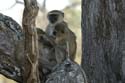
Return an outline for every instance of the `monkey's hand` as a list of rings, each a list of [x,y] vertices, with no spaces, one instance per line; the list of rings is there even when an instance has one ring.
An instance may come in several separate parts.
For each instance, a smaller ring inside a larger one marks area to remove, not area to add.
[[[54,46],[55,44],[55,43],[54,39],[50,37],[45,34],[43,36],[42,35],[40,39],[43,44],[46,45]]]

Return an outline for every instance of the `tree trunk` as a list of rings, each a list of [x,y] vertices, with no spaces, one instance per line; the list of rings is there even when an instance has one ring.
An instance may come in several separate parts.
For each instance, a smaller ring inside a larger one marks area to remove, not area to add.
[[[23,78],[24,83],[40,83],[39,77],[38,64],[39,52],[38,45],[38,41],[35,23],[35,20],[38,13],[38,9],[39,9],[37,5],[37,1],[35,0],[24,0],[25,6],[23,14],[23,21],[22,23],[25,34],[25,47],[24,45],[25,49],[24,48],[25,52],[25,56],[24,67],[24,71],[23,75],[24,74],[23,76],[24,80]]]
[[[82,0],[82,38],[83,36],[82,42],[83,40],[82,49],[83,52],[82,57],[82,67],[84,68],[88,78],[89,83],[121,83],[123,78],[122,72],[122,59],[123,55],[125,55],[125,14],[124,10],[125,6],[125,0]]]

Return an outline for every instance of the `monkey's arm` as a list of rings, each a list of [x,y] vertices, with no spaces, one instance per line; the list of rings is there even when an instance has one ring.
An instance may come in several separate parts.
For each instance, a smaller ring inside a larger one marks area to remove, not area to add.
[[[73,32],[68,28],[68,24],[66,30],[67,34],[67,37],[68,35],[67,40],[69,44],[69,50],[70,58],[73,62],[76,56],[77,43],[76,42],[76,34],[75,36],[74,32]]]
[[[54,29],[54,25],[48,24],[46,28],[45,32],[48,36],[52,36],[53,34]]]
[[[44,44],[48,44],[54,46],[55,44],[54,40],[50,37],[46,35],[43,36]]]
[[[72,33],[71,40],[68,40],[72,42],[69,43],[70,50],[69,48],[70,54],[70,59],[74,61],[75,57],[76,59],[76,54],[77,46],[76,37],[74,33]]]
[[[43,43],[45,45],[51,45],[51,46],[55,45],[55,44],[54,40],[45,33],[42,29],[38,28],[37,29],[38,37],[39,41]]]

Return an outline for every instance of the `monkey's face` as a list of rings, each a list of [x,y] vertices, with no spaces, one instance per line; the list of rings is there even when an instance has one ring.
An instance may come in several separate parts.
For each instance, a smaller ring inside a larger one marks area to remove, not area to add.
[[[61,42],[64,40],[65,40],[66,36],[65,28],[63,27],[66,27],[62,24],[60,23],[56,25],[54,30],[53,35],[54,38],[56,43]]]
[[[54,24],[55,23],[58,21],[59,15],[57,14],[50,14],[48,17],[50,23]]]
[[[62,22],[64,17],[64,13],[60,11],[56,10],[51,11],[49,12],[47,17],[48,17],[49,22],[52,24],[54,24]]]

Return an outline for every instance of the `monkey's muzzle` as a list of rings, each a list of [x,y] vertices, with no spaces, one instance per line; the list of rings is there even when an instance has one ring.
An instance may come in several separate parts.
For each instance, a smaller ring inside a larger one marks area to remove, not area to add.
[[[51,23],[53,23],[57,22],[58,18],[58,15],[56,14],[50,14],[48,18]]]

